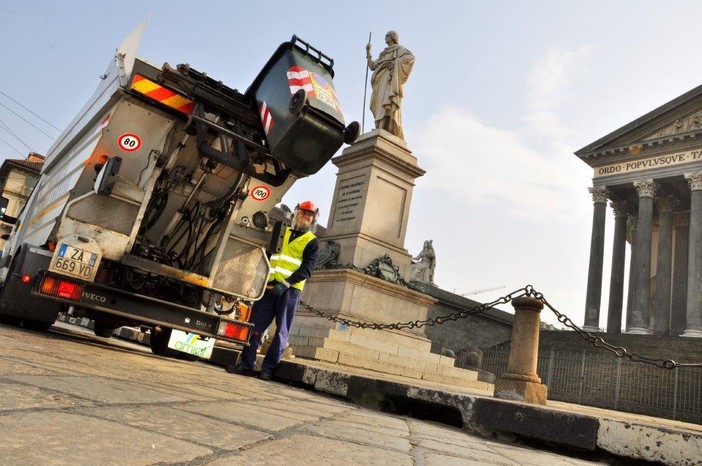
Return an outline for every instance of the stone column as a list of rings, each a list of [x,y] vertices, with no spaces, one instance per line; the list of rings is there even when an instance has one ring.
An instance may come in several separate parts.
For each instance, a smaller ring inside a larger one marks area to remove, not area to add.
[[[621,202],[614,202],[610,204],[613,209],[615,219],[611,270],[610,283],[610,290],[608,308],[607,333],[621,334],[625,262],[628,204],[624,201]]]
[[[675,245],[674,249],[673,272],[672,298],[670,335],[675,336],[681,335],[684,331],[686,327],[686,311],[688,272],[689,230],[689,212],[676,212],[673,217],[675,236],[674,241]]]
[[[633,275],[636,268],[636,249],[638,217],[636,216],[629,216],[627,223],[627,234],[630,245],[631,245],[630,250],[629,273],[627,292],[627,311],[625,329],[627,333],[631,327],[634,290],[634,279]]]
[[[494,395],[497,398],[516,400],[537,404],[545,404],[547,397],[547,386],[541,383],[541,380],[537,373],[540,321],[540,313],[543,308],[543,304],[540,300],[530,297],[522,296],[512,300],[512,304],[515,310],[507,371],[496,381]]]
[[[686,320],[686,329],[682,336],[689,337],[702,337],[702,171],[683,175],[688,181],[691,191],[691,201],[689,235],[688,273]]]
[[[633,182],[639,196],[639,206],[636,249],[636,269],[632,271],[634,278],[634,290],[631,327],[628,333],[637,334],[650,334],[649,323],[650,286],[653,207],[653,198],[657,187],[652,178]]]
[[[659,215],[657,264],[656,282],[654,304],[654,310],[652,318],[651,327],[654,335],[668,335],[670,327],[671,289],[672,259],[672,243],[673,211],[676,207],[678,202],[672,195],[657,199]]]
[[[604,236],[608,190],[605,186],[588,188],[594,202],[593,215],[593,220],[590,251],[590,257],[586,295],[585,318],[583,329],[587,331],[599,331],[599,324],[602,281],[604,246]]]

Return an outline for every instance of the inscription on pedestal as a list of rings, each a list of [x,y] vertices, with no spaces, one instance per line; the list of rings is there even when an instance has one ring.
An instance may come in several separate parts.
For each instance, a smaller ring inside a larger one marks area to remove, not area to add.
[[[360,214],[359,210],[363,199],[366,180],[359,177],[341,181],[340,184],[335,209],[337,213],[334,222],[336,224],[353,221],[357,219]]]

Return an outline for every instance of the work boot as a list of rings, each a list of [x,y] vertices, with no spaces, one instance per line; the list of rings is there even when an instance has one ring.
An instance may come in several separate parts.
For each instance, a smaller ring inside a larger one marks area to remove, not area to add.
[[[273,375],[272,371],[266,370],[262,370],[258,377],[261,380],[267,381],[271,381],[273,377]]]
[[[225,367],[225,371],[229,373],[246,376],[252,376],[255,372],[251,369],[247,369],[240,365],[241,364],[238,364],[234,365],[228,365]]]

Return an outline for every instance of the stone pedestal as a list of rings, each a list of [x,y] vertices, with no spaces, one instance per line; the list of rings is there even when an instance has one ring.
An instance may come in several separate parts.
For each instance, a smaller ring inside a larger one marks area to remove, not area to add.
[[[537,368],[540,324],[540,313],[544,303],[534,298],[523,296],[516,298],[512,301],[515,311],[510,352],[507,372],[496,381],[494,395],[497,398],[516,400],[536,404],[545,404],[547,397],[547,386],[543,384],[537,374]]]
[[[415,179],[426,173],[418,166],[416,157],[412,155],[404,141],[383,130],[375,130],[362,136],[351,146],[347,147],[339,157],[331,160],[339,169],[325,240],[333,240],[341,246],[337,262],[345,265],[352,264],[358,267],[365,267],[376,258],[388,254],[403,278],[407,279],[411,265],[411,256],[404,246],[405,237]]]
[[[375,130],[364,135],[332,161],[339,169],[325,241],[334,241],[340,245],[335,268],[316,270],[305,286],[302,299],[313,308],[328,315],[351,321],[386,324],[412,322],[427,319],[429,307],[437,301],[432,297],[397,284],[399,278],[407,279],[411,266],[411,256],[404,247],[414,180],[424,174],[404,141],[383,130]],[[296,356],[421,379],[487,389],[488,383],[477,381],[477,372],[454,368],[455,359],[431,353],[431,342],[426,336],[423,328],[392,330],[365,329],[320,317],[303,306],[299,306],[289,341]],[[386,263],[382,274],[387,280],[359,272],[386,255],[390,257],[393,267]]]

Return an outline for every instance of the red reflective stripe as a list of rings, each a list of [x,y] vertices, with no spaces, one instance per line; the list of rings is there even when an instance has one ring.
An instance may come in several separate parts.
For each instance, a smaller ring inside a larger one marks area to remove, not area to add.
[[[164,100],[173,96],[177,94],[165,88],[161,87],[145,94],[149,97],[159,101]]]
[[[131,88],[145,96],[177,110],[188,115],[193,112],[194,102],[178,93],[162,86],[138,74],[133,77]]]

